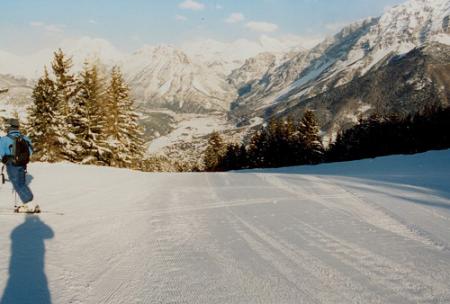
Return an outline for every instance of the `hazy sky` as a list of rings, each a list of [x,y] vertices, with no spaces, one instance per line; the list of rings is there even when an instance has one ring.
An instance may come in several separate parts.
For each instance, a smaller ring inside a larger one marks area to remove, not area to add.
[[[168,43],[176,44],[195,38],[211,38],[223,41],[229,41],[241,38],[255,39],[262,34],[273,36],[297,35],[308,39],[325,36],[334,33],[344,24],[370,16],[380,16],[387,7],[404,2],[404,0],[189,0],[6,0],[0,0],[0,49],[20,54],[27,54],[46,47],[52,47],[64,38],[73,38],[87,36],[107,39],[120,49],[127,51],[135,49],[144,44]]]

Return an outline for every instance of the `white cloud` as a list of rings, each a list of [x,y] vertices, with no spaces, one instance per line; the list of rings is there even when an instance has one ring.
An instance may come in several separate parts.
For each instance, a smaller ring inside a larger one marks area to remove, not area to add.
[[[205,5],[202,3],[192,0],[185,0],[185,1],[179,4],[179,8],[184,9],[193,10],[197,11],[202,10],[205,8]]]
[[[29,26],[36,27],[40,27],[44,26],[44,23],[39,21],[33,21],[29,23],[31,25]]]
[[[264,22],[251,21],[246,24],[246,27],[254,31],[261,32],[269,33],[277,31],[279,27],[275,24],[274,23]]]
[[[221,4],[217,4],[216,7],[217,10],[222,10],[224,8]]]
[[[58,33],[63,33],[64,31],[65,26],[64,25],[60,25],[48,24],[50,25],[46,25],[44,28],[47,32]]]
[[[187,21],[188,18],[186,16],[180,15],[176,15],[175,18],[175,20],[180,21]]]
[[[97,20],[91,19],[89,21],[90,24],[96,24],[99,22],[95,21]]]
[[[63,33],[66,26],[65,25],[47,24],[43,22],[37,21],[33,21],[29,23],[31,27],[37,28],[41,28],[50,33]]]
[[[242,13],[238,12],[234,12],[236,13],[232,13],[226,20],[225,18],[225,22],[232,24],[233,23],[238,23],[245,20],[245,16]]]

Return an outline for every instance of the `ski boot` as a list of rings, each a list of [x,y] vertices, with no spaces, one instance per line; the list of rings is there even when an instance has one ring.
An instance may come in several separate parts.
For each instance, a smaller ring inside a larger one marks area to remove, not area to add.
[[[14,208],[14,212],[17,213],[24,213],[29,214],[40,213],[41,211],[39,205],[37,205],[33,203],[26,203],[28,204],[24,204],[16,205]]]

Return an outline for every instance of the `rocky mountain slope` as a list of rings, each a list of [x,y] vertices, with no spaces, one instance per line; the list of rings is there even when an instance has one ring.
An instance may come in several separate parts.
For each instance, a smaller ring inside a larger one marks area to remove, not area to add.
[[[296,49],[292,49],[286,52],[264,52],[248,59],[238,68],[232,71],[226,80],[235,87],[238,91],[239,96],[243,95],[252,89],[253,82],[257,81],[266,75],[275,71],[280,65],[306,51],[306,50],[300,48]]]
[[[378,68],[373,69],[361,77],[356,78],[350,82],[334,88],[310,98],[302,99],[301,103],[296,99],[277,104],[267,110],[265,114],[270,115],[274,112],[276,116],[283,117],[291,116],[296,117],[301,115],[306,108],[314,109],[320,121],[327,138],[331,138],[340,130],[353,125],[358,122],[360,117],[366,117],[374,113],[390,115],[394,114],[404,117],[411,113],[419,112],[435,106],[450,106],[450,46],[435,42],[431,42],[412,50],[406,54],[393,57]]]
[[[370,26],[376,23],[377,19],[369,19],[364,21],[353,24],[331,38],[327,39],[323,42],[309,51],[305,52],[300,52],[270,72],[266,74],[260,79],[256,79],[247,83],[245,92],[232,104],[232,114],[238,121],[247,119],[249,115],[257,110],[273,104],[288,97],[290,92],[297,88],[306,87],[334,64],[347,57],[349,52],[359,38],[368,32]]]
[[[124,60],[122,64],[124,72],[137,100],[148,108],[164,108],[183,113],[198,113],[219,111],[226,112],[235,96],[231,87],[224,78],[207,67],[193,60],[180,50],[170,46],[146,47],[139,50]]]
[[[334,94],[339,90],[334,90],[388,64],[391,59],[408,52],[427,43],[438,41],[448,44],[450,31],[449,24],[450,0],[411,0],[403,4],[390,9],[381,18],[372,18],[355,23],[345,28],[335,36],[326,40],[308,52],[302,52],[264,76],[247,84],[246,90],[241,90],[241,96],[233,103],[231,117],[240,124],[248,124],[250,120],[256,116],[266,118],[277,113],[282,112],[287,115],[290,107],[295,107],[293,114],[300,108],[305,108],[305,100],[320,96],[333,89]],[[361,107],[354,107],[346,110],[353,115],[357,114]],[[407,76],[404,81],[414,81]],[[383,90],[382,84],[375,90]],[[329,111],[328,116],[338,114]],[[430,44],[431,48],[438,45]],[[319,115],[324,116],[324,112]]]
[[[136,99],[147,108],[161,108],[168,109],[177,113],[192,113],[201,114],[215,112],[225,113],[229,110],[231,102],[237,98],[236,85],[261,76],[268,70],[267,65],[274,67],[282,60],[300,48],[298,42],[294,39],[287,41],[261,36],[259,40],[253,41],[242,39],[229,43],[225,43],[209,39],[192,41],[179,47],[164,45],[153,47],[144,47],[126,58],[120,63],[133,89]],[[248,65],[252,66],[247,69]]]

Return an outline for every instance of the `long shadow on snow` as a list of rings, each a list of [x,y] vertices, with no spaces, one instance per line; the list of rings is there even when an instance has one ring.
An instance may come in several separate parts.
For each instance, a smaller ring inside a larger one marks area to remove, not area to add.
[[[36,216],[32,215],[27,215],[24,222],[13,230],[11,234],[11,253],[9,269],[9,276],[7,284],[0,302],[0,304],[51,304],[51,297],[44,269],[45,261],[45,247],[44,240],[53,238],[54,234],[53,230]]]
[[[450,204],[432,198],[431,196],[435,196],[442,199],[450,200],[450,150],[445,150],[441,151],[433,151],[422,154],[412,155],[399,155],[347,162],[325,164],[314,166],[307,166],[267,169],[263,169],[236,171],[236,173],[282,174],[292,176],[286,178],[295,180],[299,179],[295,182],[301,183],[301,176],[320,176],[336,178],[344,187],[373,192],[382,192],[370,186],[379,186],[393,190],[401,190],[422,195],[428,195],[429,199],[426,200],[412,197],[404,197],[391,193],[382,193],[416,204],[441,208],[450,211]],[[358,187],[356,181],[361,185],[366,185],[371,188]]]
[[[344,187],[358,191],[367,191],[376,194],[382,194],[387,195],[395,199],[399,199],[401,201],[405,201],[416,204],[431,207],[436,207],[450,211],[450,203],[443,202],[442,199],[450,200],[450,193],[447,191],[450,189],[450,185],[442,185],[442,192],[440,186],[434,189],[425,183],[421,184],[412,182],[407,184],[403,183],[396,183],[393,181],[366,179],[358,178],[359,184],[361,183],[373,186],[377,186],[381,187],[377,189],[373,188],[367,189],[368,187],[360,186],[356,183],[348,184],[343,181]],[[397,190],[403,191],[407,191],[414,196],[405,197],[399,194],[396,194],[392,192]],[[417,194],[422,196],[427,195],[428,199],[421,199],[413,194]],[[379,190],[384,188],[390,190],[389,193]],[[348,181],[356,181],[353,178]]]

